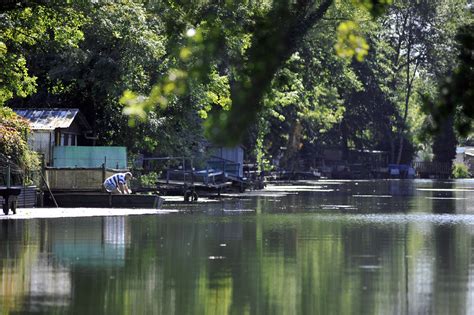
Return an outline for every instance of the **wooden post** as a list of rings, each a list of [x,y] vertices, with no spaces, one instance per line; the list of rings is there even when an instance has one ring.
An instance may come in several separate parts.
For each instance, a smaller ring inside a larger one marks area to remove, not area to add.
[[[186,196],[188,188],[188,186],[186,182],[185,159],[183,156],[182,160],[182,164],[183,178],[183,194],[186,202]]]
[[[193,163],[193,159],[190,160],[191,174],[191,185],[194,185],[194,174]]]
[[[43,181],[47,188],[50,194],[50,196],[51,196],[56,207],[58,207],[58,205],[54,196],[50,189],[48,184],[43,174],[41,172],[41,176],[43,180]]]
[[[170,160],[168,160],[170,159],[166,160],[166,184],[168,185],[170,182]]]
[[[182,161],[183,176],[183,180],[184,184],[186,184],[186,180],[185,167],[185,160],[183,156]]]
[[[11,168],[10,164],[7,164],[7,168],[6,181],[6,185],[7,189],[11,187]]]
[[[170,159],[165,159],[165,164],[166,162],[165,166],[166,174],[166,182],[167,186],[169,184],[170,176],[169,172],[170,164]]]
[[[103,163],[102,166],[102,183],[105,182],[106,176],[106,170],[105,163]]]

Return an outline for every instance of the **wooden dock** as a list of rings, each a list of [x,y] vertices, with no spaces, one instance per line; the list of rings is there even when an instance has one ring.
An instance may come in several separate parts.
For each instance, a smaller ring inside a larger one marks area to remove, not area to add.
[[[153,163],[161,163],[161,170],[154,170],[162,176],[156,180],[156,190],[162,195],[182,195],[185,202],[192,201],[197,201],[200,194],[210,195],[214,194],[218,196],[223,192],[233,187],[237,187],[241,192],[245,189],[246,183],[234,173],[238,171],[238,163],[234,163],[223,159],[214,158],[214,160],[208,162],[205,169],[195,170],[192,158],[184,157],[153,157],[142,159],[150,165]],[[152,168],[148,166],[148,171]]]
[[[182,180],[159,179],[156,184],[157,184],[157,189],[161,194],[166,195],[183,195],[185,201],[197,201],[200,194],[216,194],[218,196],[226,189],[232,186],[232,182],[229,181],[225,182],[207,182],[209,183],[195,181],[191,182]]]
[[[64,192],[60,193],[53,193],[59,207],[69,207],[100,208],[130,208],[153,209],[158,209],[162,206],[164,199],[155,194],[113,194],[101,192]]]

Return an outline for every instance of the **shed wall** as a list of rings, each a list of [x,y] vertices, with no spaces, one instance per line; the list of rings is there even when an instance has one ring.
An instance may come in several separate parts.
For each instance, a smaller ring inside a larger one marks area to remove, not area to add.
[[[231,148],[222,147],[213,150],[212,154],[216,157],[226,160],[234,162],[239,164],[239,168],[238,173],[239,176],[243,176],[243,168],[244,154],[244,150],[239,146]]]
[[[54,145],[54,136],[53,131],[47,130],[37,130],[32,132],[32,133],[28,139],[28,143],[31,149],[44,155],[46,163],[51,163],[51,158],[52,149]]]

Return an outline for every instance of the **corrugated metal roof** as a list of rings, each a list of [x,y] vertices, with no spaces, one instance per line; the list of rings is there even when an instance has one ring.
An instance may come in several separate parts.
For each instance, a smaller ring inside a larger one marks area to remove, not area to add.
[[[72,108],[68,109],[52,108],[54,109],[13,109],[17,114],[30,121],[30,126],[32,130],[53,130],[59,128],[68,128],[74,120],[79,114],[79,109]],[[86,129],[90,129],[90,127],[83,117],[80,117],[81,123]]]

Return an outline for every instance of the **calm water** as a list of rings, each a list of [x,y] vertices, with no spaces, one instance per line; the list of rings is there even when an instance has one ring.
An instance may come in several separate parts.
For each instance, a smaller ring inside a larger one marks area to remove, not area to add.
[[[46,314],[63,313],[86,314],[390,314],[474,314],[474,181],[444,182],[418,181],[372,181],[368,182],[317,182],[281,187],[270,187],[264,192],[246,194],[234,199],[188,205],[167,203],[166,208],[187,210],[181,214],[92,218],[17,220],[0,220],[0,314]]]

